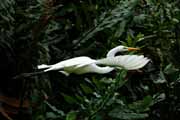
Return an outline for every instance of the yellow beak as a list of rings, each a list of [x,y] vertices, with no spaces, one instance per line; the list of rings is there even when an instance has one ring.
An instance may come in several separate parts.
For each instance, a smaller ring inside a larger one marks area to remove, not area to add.
[[[128,51],[136,51],[141,49],[139,48],[128,47]]]

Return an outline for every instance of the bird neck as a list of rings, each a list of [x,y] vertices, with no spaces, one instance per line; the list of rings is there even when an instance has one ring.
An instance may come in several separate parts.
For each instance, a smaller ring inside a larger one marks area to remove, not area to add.
[[[114,70],[114,68],[108,67],[100,67],[96,65],[92,66],[94,67],[94,72],[97,73],[103,74],[108,73]]]
[[[109,51],[106,56],[109,57],[115,57],[116,53],[124,51],[122,50],[117,47],[118,48],[115,48]]]

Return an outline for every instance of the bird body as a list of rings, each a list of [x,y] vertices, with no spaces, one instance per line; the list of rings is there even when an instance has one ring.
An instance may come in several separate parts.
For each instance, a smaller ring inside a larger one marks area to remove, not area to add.
[[[107,58],[96,60],[90,58],[85,56],[77,57],[66,60],[60,62],[52,65],[47,65],[43,64],[38,66],[38,69],[45,69],[44,72],[53,71],[58,71],[66,75],[68,75],[71,73],[79,74],[92,73],[96,73],[103,74],[108,73],[115,69],[115,68],[122,69],[132,70],[139,69],[145,66],[149,61],[150,60],[142,55],[131,55],[115,56],[117,52],[135,50],[139,50],[136,48],[131,48],[123,46],[117,46],[109,51],[107,55]],[[105,67],[101,67],[97,65],[105,65]]]
[[[86,65],[82,67],[76,68],[72,71],[70,72],[77,74],[93,73],[103,74],[111,72],[111,71],[115,69],[107,66],[108,67],[100,67],[93,63],[92,64]]]
[[[72,72],[75,68],[76,69],[80,67],[83,67],[84,66],[95,62],[96,61],[90,58],[85,56],[81,56],[81,57],[72,58],[67,60],[62,61],[53,65],[45,65],[45,64],[38,66],[38,69],[46,69],[43,71],[47,72],[53,70],[61,70],[63,69],[68,71],[72,70]]]
[[[38,69],[45,69],[44,72],[53,71],[57,70],[62,73],[66,75],[69,75],[71,73],[79,74],[90,73],[99,73],[101,74],[109,72],[113,70],[113,68],[109,69],[111,67],[100,67],[95,64],[96,60],[94,60],[88,57],[84,56],[80,57],[78,57],[66,60],[53,65],[47,65],[43,64],[38,66]]]

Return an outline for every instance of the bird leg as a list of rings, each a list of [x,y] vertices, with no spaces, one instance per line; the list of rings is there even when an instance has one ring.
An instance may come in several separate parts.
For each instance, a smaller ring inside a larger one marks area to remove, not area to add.
[[[30,77],[38,75],[45,73],[44,71],[41,71],[39,72],[26,73],[23,73],[19,75],[17,75],[14,77],[13,78],[13,79],[17,79]]]

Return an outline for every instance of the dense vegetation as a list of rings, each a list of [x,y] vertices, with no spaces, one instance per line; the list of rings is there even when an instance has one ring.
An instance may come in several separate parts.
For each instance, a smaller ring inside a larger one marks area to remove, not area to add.
[[[132,120],[136,119],[153,120],[178,120],[180,115],[180,94],[178,93],[180,89],[180,33],[180,11],[179,0],[2,0],[0,6],[0,43],[1,63],[0,71],[1,77],[0,79],[1,93],[7,96],[23,99],[28,98],[31,102],[30,111],[30,119],[37,120]],[[117,70],[105,75],[93,74],[76,75],[72,74],[67,77],[58,72],[52,72],[35,76],[26,77],[21,74],[26,73],[37,72],[37,65],[42,63],[51,64],[73,57],[85,55],[96,59],[105,57],[108,50],[121,44],[128,46],[141,48],[142,50],[133,54],[143,54],[152,60],[142,70],[133,71]],[[21,113],[18,119],[26,120]],[[14,119],[17,119],[15,115]]]

